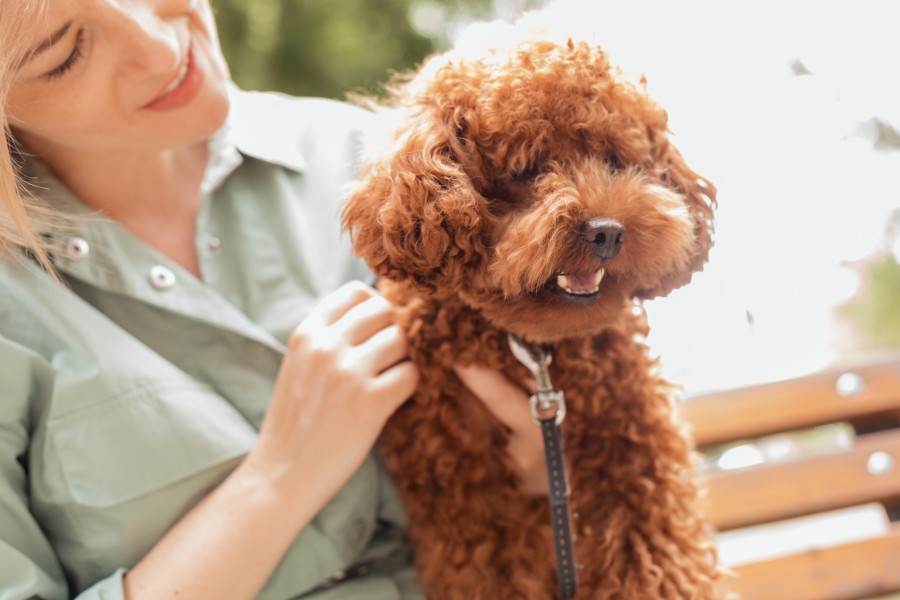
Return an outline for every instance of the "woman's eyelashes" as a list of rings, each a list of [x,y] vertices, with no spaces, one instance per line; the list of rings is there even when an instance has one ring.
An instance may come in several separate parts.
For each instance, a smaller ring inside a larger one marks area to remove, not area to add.
[[[74,46],[68,57],[58,66],[44,75],[49,80],[55,80],[66,74],[78,61],[82,56],[82,49],[84,41],[84,30],[79,30],[76,38]]]

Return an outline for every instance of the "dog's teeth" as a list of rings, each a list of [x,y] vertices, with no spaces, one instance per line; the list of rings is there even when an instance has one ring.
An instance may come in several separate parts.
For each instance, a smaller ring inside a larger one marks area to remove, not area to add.
[[[558,287],[567,293],[573,295],[591,295],[597,293],[601,282],[605,274],[605,269],[601,268],[593,274],[593,285],[591,288],[573,289],[572,284],[569,277],[564,274],[558,275],[556,280]],[[585,279],[582,275],[579,279]]]

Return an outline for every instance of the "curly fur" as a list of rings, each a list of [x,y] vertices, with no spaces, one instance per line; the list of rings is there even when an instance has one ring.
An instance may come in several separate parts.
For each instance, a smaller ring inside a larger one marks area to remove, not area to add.
[[[394,89],[393,106],[405,116],[391,148],[369,164],[343,215],[357,250],[382,279],[383,292],[396,303],[422,376],[419,391],[389,422],[380,445],[407,508],[421,585],[431,599],[542,599],[555,597],[556,577],[546,499],[525,496],[506,450],[508,432],[453,374],[454,364],[478,364],[501,370],[514,382],[528,375],[507,350],[507,331],[553,348],[552,381],[567,394],[568,416],[563,423],[576,539],[580,599],[717,598],[719,576],[709,527],[698,508],[699,486],[695,476],[691,443],[682,426],[673,388],[661,378],[641,339],[648,333],[641,302],[685,284],[706,261],[711,242],[715,188],[688,168],[669,140],[666,114],[640,87],[628,83],[609,63],[604,50],[585,42],[556,43],[537,39],[472,57],[453,52],[432,58],[418,74]],[[627,235],[617,256],[601,261],[584,235],[584,223],[600,217],[621,222]],[[591,273],[606,268],[598,295],[575,299],[555,285],[559,273]]]

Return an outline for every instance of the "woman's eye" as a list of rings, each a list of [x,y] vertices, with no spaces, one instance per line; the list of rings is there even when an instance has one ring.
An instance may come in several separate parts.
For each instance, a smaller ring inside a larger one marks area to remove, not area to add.
[[[73,49],[66,59],[58,66],[45,75],[47,79],[52,80],[58,79],[71,69],[76,62],[82,57],[83,31],[79,31]]]

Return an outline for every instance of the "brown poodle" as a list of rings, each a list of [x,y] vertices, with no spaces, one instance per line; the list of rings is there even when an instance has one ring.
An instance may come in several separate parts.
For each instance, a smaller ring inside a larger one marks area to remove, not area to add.
[[[711,242],[715,187],[688,168],[668,138],[666,113],[638,86],[627,83],[600,48],[586,42],[529,40],[469,57],[458,51],[431,58],[415,76],[395,88],[392,103],[405,117],[391,148],[369,165],[343,216],[357,250],[380,278],[383,291],[397,306],[422,378],[418,393],[389,422],[380,445],[407,508],[421,586],[431,599],[551,599],[558,594],[547,499],[524,494],[507,451],[508,430],[461,384],[451,367],[472,363],[500,370],[517,383],[529,377],[508,349],[507,332],[552,349],[551,379],[566,395],[569,413],[562,425],[568,466],[579,589],[577,599],[719,598],[719,574],[709,526],[700,513],[691,442],[685,434],[672,386],[662,379],[642,340],[648,331],[641,303],[687,283],[706,261]]]

